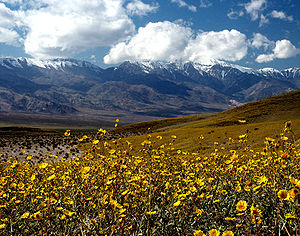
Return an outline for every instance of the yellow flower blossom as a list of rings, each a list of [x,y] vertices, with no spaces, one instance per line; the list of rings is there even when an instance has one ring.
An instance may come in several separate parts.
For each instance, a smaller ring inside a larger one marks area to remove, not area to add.
[[[20,217],[21,219],[25,219],[29,217],[30,213],[27,212],[25,213]]]
[[[282,190],[278,191],[278,194],[277,194],[280,199],[284,200],[288,200],[289,195],[288,191],[284,190]]]
[[[290,213],[286,213],[285,216],[286,219],[295,219],[298,218],[294,215]]]
[[[231,217],[226,217],[225,220],[227,221],[231,221],[235,220],[234,216],[233,218]]]
[[[196,230],[194,233],[194,236],[205,236],[204,232],[200,230]]]
[[[222,234],[222,236],[234,236],[234,233],[231,231],[224,231]]]
[[[250,209],[251,211],[251,215],[255,217],[260,217],[261,215],[261,210],[257,208],[256,208],[253,206],[252,205]]]
[[[150,211],[146,212],[146,215],[152,215],[157,213],[157,211]]]
[[[93,140],[93,144],[96,145],[99,143],[99,140]]]
[[[74,214],[76,213],[74,212],[72,212],[65,209],[63,209],[63,214],[64,214],[70,217]]]
[[[45,169],[49,164],[46,162],[43,163],[39,165],[41,166],[38,166],[42,169]]]
[[[220,234],[220,232],[216,229],[211,229],[209,232],[209,236],[219,236]]]
[[[239,211],[246,211],[247,207],[247,202],[246,201],[242,201],[242,200],[238,202],[236,206],[236,209]]]
[[[35,212],[32,216],[31,214],[31,218],[37,220],[41,220],[42,218],[42,214],[39,210],[38,212]]]
[[[196,213],[198,216],[202,215],[203,211],[199,209],[198,210],[197,208]]]
[[[52,175],[47,178],[48,182],[49,181],[54,179],[55,178],[55,174]]]
[[[87,166],[87,167],[82,168],[81,173],[84,174],[88,173],[90,171],[91,167]]]

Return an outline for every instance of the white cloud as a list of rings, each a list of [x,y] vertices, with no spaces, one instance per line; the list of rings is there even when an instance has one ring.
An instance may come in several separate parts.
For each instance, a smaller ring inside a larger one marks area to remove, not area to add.
[[[289,21],[293,21],[293,17],[291,16],[286,16],[286,14],[284,12],[280,11],[273,10],[271,14],[271,17],[280,19]]]
[[[8,45],[17,46],[19,45],[19,38],[20,38],[17,32],[12,30],[10,30],[6,28],[0,27],[0,43],[4,43]]]
[[[269,62],[277,58],[283,59],[293,57],[299,54],[300,54],[300,49],[295,47],[289,40],[283,39],[285,40],[280,40],[276,41],[275,48],[273,48],[273,53],[269,54],[263,54],[259,55],[256,59],[257,62],[261,63],[265,62]]]
[[[171,0],[172,3],[177,3],[179,7],[186,7],[191,11],[196,12],[197,10],[197,9],[194,5],[190,5],[185,2],[186,1],[180,0]]]
[[[138,16],[146,15],[151,12],[154,12],[158,9],[159,5],[157,3],[152,5],[146,4],[142,2],[139,0],[133,0],[133,1],[127,4],[126,8],[129,14],[132,15],[140,15]]]
[[[13,11],[12,11],[8,8],[2,3],[0,3],[0,27],[10,27],[14,26],[14,19],[15,17]]]
[[[243,11],[239,11],[238,13],[238,11],[234,11],[232,8],[231,10],[227,15],[230,19],[235,20],[244,15],[244,12]]]
[[[253,21],[258,19],[259,15],[259,13],[265,9],[265,6],[267,2],[267,0],[250,0],[252,1],[246,4],[245,3],[245,8],[247,13],[250,14],[251,18]]]
[[[15,28],[18,24],[19,23],[18,19],[17,12],[15,12],[6,7],[4,3],[0,3],[0,43],[4,43],[9,45],[18,46],[21,40],[21,39],[18,33],[16,32]]]
[[[124,0],[100,0],[96,1],[84,0],[43,0],[47,7],[26,11],[26,16],[24,22],[28,30],[24,43],[26,53],[39,58],[48,58],[72,56],[83,51],[100,46],[108,46],[125,39],[135,31],[135,27],[131,19],[127,16],[126,11],[122,5]]]
[[[273,51],[277,59],[278,58],[288,58],[293,57],[300,53],[300,49],[298,49],[288,40],[284,40],[286,39],[282,40],[276,41],[276,45]]]
[[[261,13],[260,18],[259,27],[263,26],[265,24],[269,23],[269,20],[262,14]]]
[[[185,48],[192,34],[191,29],[166,21],[165,22],[149,23],[144,27],[139,28],[138,33],[127,43],[123,42],[116,45],[110,50],[109,54],[104,57],[104,62],[107,64],[113,64],[121,62],[127,60],[172,60],[176,60],[180,59]]]
[[[261,63],[265,62],[269,62],[275,59],[275,55],[273,54],[263,54],[259,55],[256,59],[256,62]]]
[[[200,7],[202,8],[206,8],[212,6],[212,3],[208,0],[200,0]]]
[[[225,30],[217,32],[212,31],[208,32],[199,33],[195,39],[191,40],[185,50],[185,56],[188,60],[192,61],[196,61],[202,63],[208,63],[212,60],[222,60],[235,61],[240,60],[245,57],[247,53],[248,45],[246,40],[246,36],[238,31],[233,29],[234,30]]]
[[[269,48],[274,46],[275,44],[274,42],[270,40],[265,36],[259,33],[255,33],[251,41],[251,46],[257,49],[261,49],[259,48],[263,47],[265,51],[266,50]]]
[[[176,60],[193,61],[204,63],[209,63],[213,60],[223,60],[236,61],[242,59],[247,53],[247,43],[245,35],[236,30],[225,30],[218,32],[211,31],[198,33],[195,38],[192,29],[167,21],[164,22],[150,23],[139,29],[137,34],[127,43],[123,42],[114,46],[104,58],[104,62],[107,64],[113,64],[128,60],[134,61],[147,60],[163,60],[172,61]]]

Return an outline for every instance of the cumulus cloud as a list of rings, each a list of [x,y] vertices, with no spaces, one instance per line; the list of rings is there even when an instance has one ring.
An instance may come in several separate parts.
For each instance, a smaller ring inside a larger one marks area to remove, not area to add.
[[[0,43],[4,43],[8,45],[17,46],[19,46],[19,38],[20,38],[17,32],[12,30],[10,30],[6,28],[0,27]]]
[[[101,0],[97,1],[81,0],[43,0],[46,6],[39,9],[30,10],[26,12],[25,23],[28,30],[24,43],[26,53],[39,58],[48,58],[72,56],[88,49],[100,46],[108,46],[120,40],[124,40],[135,31],[135,27],[132,21],[128,16],[122,5],[123,0]]]
[[[271,14],[271,17],[280,19],[290,21],[292,22],[293,21],[293,17],[291,16],[287,16],[284,12],[280,11],[273,10]]]
[[[193,5],[188,4],[184,1],[182,0],[171,0],[172,3],[177,3],[179,7],[186,7],[191,11],[196,12],[197,10],[197,8]]]
[[[68,57],[73,56],[83,51],[101,46],[111,46],[116,43],[127,39],[135,33],[135,26],[127,13],[129,8],[133,13],[142,15],[155,9],[155,5],[151,6],[143,3],[139,0],[134,0],[130,6],[128,3],[128,9],[123,6],[125,0],[63,0],[28,0],[24,1],[12,0],[2,0],[0,4],[0,17],[1,37],[0,42],[13,45],[20,41],[24,44],[25,52],[35,57],[42,58]]]
[[[139,0],[134,0],[134,1],[127,4],[126,8],[129,14],[132,15],[140,15],[138,16],[146,15],[151,12],[154,12],[158,9],[159,5],[157,3],[152,5],[143,3]]]
[[[185,56],[188,60],[193,61],[204,63],[208,63],[212,60],[219,60],[236,61],[240,60],[246,56],[248,47],[246,39],[246,36],[238,31],[233,29],[234,30],[225,30],[217,32],[212,31],[199,33],[195,39],[191,39],[185,50]]]
[[[21,39],[19,34],[17,33],[15,29],[18,24],[18,17],[17,13],[14,12],[8,8],[2,3],[0,3],[0,43],[4,43],[9,45],[18,46]]]
[[[251,41],[251,46],[257,49],[261,49],[259,48],[263,47],[265,51],[266,50],[270,47],[272,47],[276,44],[274,42],[270,40],[265,36],[259,33],[255,33]]]
[[[293,57],[299,54],[300,54],[300,49],[295,47],[289,40],[283,39],[285,40],[280,40],[276,41],[275,47],[273,49],[273,53],[267,54],[262,54],[257,57],[256,60],[258,63],[269,62],[277,58],[283,59]]]
[[[201,32],[196,35],[194,33],[189,27],[185,27],[168,21],[163,22],[149,23],[144,27],[141,27],[138,32],[130,41],[119,43],[111,48],[110,52],[104,57],[104,63],[109,64],[113,64],[128,60],[136,61],[145,60],[163,60],[172,61],[176,60],[193,61],[204,63],[209,63],[213,60],[221,60],[236,61],[241,59],[246,56],[248,46],[245,35],[236,30],[225,30],[218,32],[211,31],[209,32]]]
[[[293,57],[300,53],[300,49],[298,49],[288,40],[284,40],[286,39],[282,40],[276,41],[276,45],[274,49],[274,53],[276,56],[276,58],[288,58]]]
[[[2,3],[0,3],[0,27],[12,27],[14,26],[14,22],[15,16],[13,11],[8,8]]]
[[[245,8],[247,13],[250,14],[251,18],[253,21],[258,19],[259,15],[260,12],[264,10],[267,2],[266,0],[250,0],[252,1],[246,4],[245,3]]]
[[[139,28],[138,33],[127,43],[123,42],[116,45],[110,50],[109,54],[104,57],[104,62],[107,64],[113,64],[128,60],[176,60],[180,59],[185,48],[192,34],[191,29],[166,21],[165,22],[149,23],[144,27]]]

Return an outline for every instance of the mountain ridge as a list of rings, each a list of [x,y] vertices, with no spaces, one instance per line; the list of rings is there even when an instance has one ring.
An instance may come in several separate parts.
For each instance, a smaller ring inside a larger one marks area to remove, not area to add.
[[[227,63],[218,63],[207,65],[191,62],[162,62],[156,61],[132,62],[128,61],[114,67],[103,69],[91,63],[74,59],[63,59],[41,60],[26,58],[0,58],[0,112],[17,112],[54,115],[58,114],[74,116],[84,114],[107,119],[111,112],[111,118],[121,115],[128,123],[133,118],[137,121],[145,119],[151,119],[217,112],[229,109],[237,105],[254,101],[278,94],[300,89],[300,68],[289,68],[281,71],[271,68],[256,70]]]
[[[175,68],[183,69],[185,65],[192,64],[194,68],[198,68],[199,70],[206,71],[210,68],[217,65],[221,65],[223,67],[229,67],[240,70],[241,72],[248,73],[255,73],[264,74],[266,77],[270,72],[277,73],[290,72],[295,71],[299,73],[300,68],[296,67],[292,67],[281,70],[274,68],[267,67],[265,68],[255,69],[234,64],[221,61],[215,61],[210,64],[206,64],[189,61],[176,61],[172,62],[158,61],[145,60],[143,61],[125,61],[119,65],[121,65],[129,63],[133,65],[142,66],[147,69],[160,68],[171,69],[167,66],[175,66]],[[66,58],[44,59],[37,59],[22,57],[15,58],[13,57],[0,57],[0,66],[9,66],[4,64],[8,62],[16,67],[21,67],[24,62],[27,66],[31,66],[31,65],[43,68],[49,68],[51,67],[57,69],[69,66],[86,67],[90,67],[95,69],[106,70],[99,66],[87,61],[80,60],[72,58]],[[108,67],[115,69],[119,67]],[[11,69],[13,68],[7,67]]]

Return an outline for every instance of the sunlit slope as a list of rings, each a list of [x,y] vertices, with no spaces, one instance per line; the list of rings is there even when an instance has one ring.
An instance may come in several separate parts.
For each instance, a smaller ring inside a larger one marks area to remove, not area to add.
[[[287,93],[257,101],[246,104],[227,111],[219,113],[212,117],[214,122],[219,125],[222,125],[222,122],[232,122],[236,123],[238,119],[245,119],[249,122],[247,123],[264,122],[284,120],[300,119],[300,90]]]
[[[227,111],[211,115],[191,116],[145,122],[129,125],[115,130],[119,132],[130,133],[152,132],[152,136],[159,135],[166,138],[176,134],[177,140],[174,145],[175,148],[179,148],[190,151],[210,150],[213,148],[230,145],[234,147],[236,143],[229,141],[229,138],[233,138],[237,144],[240,135],[247,134],[249,144],[255,147],[263,145],[264,138],[270,136],[279,135],[282,130],[284,121],[291,120],[296,139],[299,139],[300,129],[300,90],[272,97],[240,106]],[[145,134],[128,138],[134,143],[138,143],[145,139]],[[238,122],[245,119],[246,123]]]

